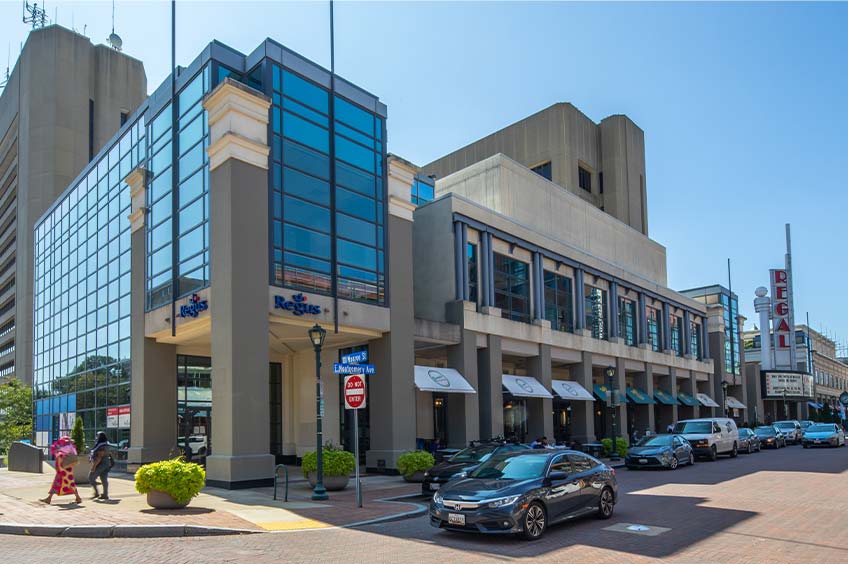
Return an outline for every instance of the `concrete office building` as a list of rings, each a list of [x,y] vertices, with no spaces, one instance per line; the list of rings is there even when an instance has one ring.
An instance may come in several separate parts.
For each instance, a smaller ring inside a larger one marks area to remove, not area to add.
[[[740,422],[755,421],[757,416],[763,413],[761,394],[756,388],[750,390],[743,372],[745,362],[743,340],[744,316],[739,315],[738,296],[722,285],[715,285],[680,291],[681,293],[706,305],[708,317],[708,332],[714,365],[714,387],[711,391],[720,406],[722,397],[726,396],[726,405],[723,411],[720,407],[714,408],[714,415],[721,416],[723,412]],[[726,391],[722,384],[726,382]]]
[[[0,378],[17,377],[28,383],[32,381],[33,289],[33,226],[38,218],[136,109],[146,96],[146,76],[141,62],[103,45],[93,45],[88,38],[59,26],[54,25],[34,30],[30,33],[0,98]]]
[[[592,442],[610,434],[610,411],[604,404],[608,366],[623,399],[618,413],[619,433],[661,431],[678,419],[701,415],[698,391],[711,392],[713,367],[706,341],[706,306],[667,288],[665,249],[638,231],[504,155],[497,154],[436,181],[436,200],[415,210],[414,232],[416,337],[417,435],[424,440],[438,438],[442,444],[461,445],[471,439],[504,436],[526,441],[542,435],[562,441]]]
[[[451,153],[423,167],[426,174],[442,178],[494,155],[501,153],[596,207],[618,219],[644,235],[648,235],[648,221],[645,162],[644,132],[625,115],[609,116],[597,124],[569,103],[558,103]]]

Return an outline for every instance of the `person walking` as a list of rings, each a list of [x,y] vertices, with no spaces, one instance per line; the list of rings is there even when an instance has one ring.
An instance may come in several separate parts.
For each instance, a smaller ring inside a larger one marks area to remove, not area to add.
[[[104,432],[99,432],[96,439],[95,446],[91,449],[89,459],[91,463],[91,470],[89,476],[89,482],[92,486],[94,490],[94,495],[92,499],[109,500],[108,493],[108,473],[115,464],[110,452],[110,447],[107,436]],[[101,496],[98,491],[96,478],[99,478],[102,486],[103,492]]]
[[[51,453],[55,458],[55,477],[47,497],[39,500],[50,505],[55,494],[60,496],[72,494],[75,494],[75,503],[80,504],[82,500],[78,493],[73,474],[73,467],[79,462],[77,452],[71,439],[67,436],[63,436],[51,445]]]

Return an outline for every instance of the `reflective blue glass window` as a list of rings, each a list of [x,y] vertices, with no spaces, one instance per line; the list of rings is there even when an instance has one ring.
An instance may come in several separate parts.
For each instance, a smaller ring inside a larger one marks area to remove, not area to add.
[[[284,170],[284,183],[286,193],[321,204],[328,206],[330,202],[329,187],[329,183],[287,167]]]
[[[283,91],[286,96],[290,96],[298,101],[324,113],[328,112],[329,95],[327,91],[320,87],[288,71],[284,71],[283,86]]]
[[[362,146],[346,139],[336,134],[336,157],[365,170],[373,173],[375,170],[375,156],[373,152]]]
[[[329,158],[326,156],[308,148],[289,141],[284,141],[283,146],[283,158],[286,165],[294,167],[318,177],[326,179],[329,179]]]
[[[328,209],[290,196],[286,196],[283,203],[284,215],[284,219],[288,222],[294,223],[322,231],[326,232],[330,232],[330,215]]]
[[[374,135],[374,116],[364,110],[342,98],[337,96],[335,104],[335,109],[336,119],[361,131],[370,135]]]
[[[288,112],[284,112],[283,119],[283,132],[284,136],[323,152],[329,152],[329,134],[327,130]]]
[[[307,254],[330,259],[330,236],[292,225],[286,224],[284,230],[283,237],[285,248],[291,250]]]

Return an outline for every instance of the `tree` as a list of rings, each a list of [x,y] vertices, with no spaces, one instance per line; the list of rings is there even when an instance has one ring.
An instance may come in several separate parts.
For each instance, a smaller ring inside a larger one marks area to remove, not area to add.
[[[19,440],[32,438],[32,391],[30,387],[23,384],[17,379],[11,379],[5,383],[0,385],[0,454],[7,454],[12,443]]]
[[[85,449],[84,429],[82,416],[77,415],[75,419],[71,433],[71,438],[78,453],[83,453]]]

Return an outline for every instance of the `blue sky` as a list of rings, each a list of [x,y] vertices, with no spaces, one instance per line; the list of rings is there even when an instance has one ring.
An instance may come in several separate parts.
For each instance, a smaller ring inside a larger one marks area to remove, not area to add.
[[[668,249],[669,286],[679,289],[727,281],[726,258],[732,260],[734,289],[752,328],[754,288],[767,283],[767,270],[783,264],[785,222],[792,223],[797,320],[809,311],[813,328],[823,327],[848,342],[848,306],[833,297],[848,273],[843,245],[848,183],[848,66],[848,4],[734,3],[686,4],[660,3],[336,3],[336,65],[338,73],[377,95],[389,106],[389,150],[420,165],[558,101],[570,101],[596,122],[609,114],[626,113],[646,132],[649,234]],[[187,65],[213,37],[246,53],[267,36],[318,62],[329,67],[328,10],[327,3],[179,2],[177,63]],[[144,61],[151,92],[170,72],[170,5],[166,2],[116,2],[116,30],[124,40],[125,52]],[[50,19],[85,32],[96,42],[103,42],[111,30],[110,2],[46,2]],[[28,30],[20,21],[20,2],[0,2],[0,36],[16,53]]]

